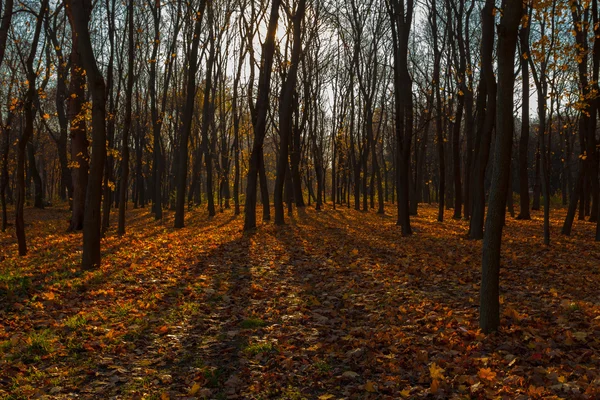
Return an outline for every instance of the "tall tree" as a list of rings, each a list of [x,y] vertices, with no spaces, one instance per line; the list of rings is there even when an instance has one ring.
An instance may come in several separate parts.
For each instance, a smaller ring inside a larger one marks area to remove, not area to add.
[[[279,15],[279,8],[282,0],[272,0],[271,8],[266,36],[262,49],[262,53],[257,96],[253,118],[254,138],[250,155],[246,189],[244,231],[246,231],[256,228],[256,208],[258,176],[260,166],[263,161],[263,145],[266,132],[267,122],[267,116],[269,108],[269,99],[271,76],[275,47],[275,39]],[[261,181],[261,187],[265,186]]]
[[[481,67],[481,73],[476,104],[476,111],[477,115],[475,145],[475,170],[472,177],[473,181],[472,186],[473,190],[471,219],[469,229],[469,239],[482,239],[484,235],[485,203],[485,177],[488,164],[493,131],[497,115],[497,86],[493,68],[494,36],[494,0],[486,0],[482,13]]]
[[[530,209],[528,166],[529,138],[529,130],[530,126],[529,121],[529,88],[530,84],[529,69],[529,60],[530,56],[529,47],[530,26],[531,10],[533,9],[528,3],[526,6],[529,10],[528,19],[525,20],[519,32],[520,47],[521,53],[520,57],[522,84],[522,102],[521,125],[521,134],[519,144],[518,162],[520,206],[520,211],[516,219],[527,220],[531,220]]]
[[[409,193],[411,142],[413,133],[413,105],[412,82],[408,67],[408,46],[413,14],[413,0],[388,0],[387,5],[391,22],[394,62],[394,94],[395,104],[397,175],[398,216],[397,225],[401,226],[403,237],[413,234],[410,224],[409,199]]]
[[[129,0],[127,9],[128,45],[128,57],[127,80],[125,99],[125,113],[123,129],[122,144],[121,182],[121,187],[119,203],[119,213],[117,234],[121,235],[125,234],[125,217],[127,194],[127,189],[129,174],[129,139],[132,121],[132,104],[134,77],[135,47],[134,38],[134,0]]]
[[[184,225],[185,199],[185,194],[187,177],[188,161],[188,145],[192,124],[196,92],[196,75],[198,68],[198,58],[202,21],[206,4],[206,0],[201,0],[198,9],[194,14],[194,26],[191,47],[188,59],[188,66],[185,104],[182,116],[182,122],[180,134],[178,164],[176,209],[174,226],[181,229]]]
[[[92,98],[92,155],[90,163],[90,170],[85,203],[85,223],[83,229],[83,244],[82,269],[90,269],[98,267],[101,261],[100,243],[101,239],[101,205],[103,172],[106,156],[106,91],[104,79],[97,63],[90,35],[89,25],[92,8],[91,0],[76,1],[72,0],[67,0],[67,10],[73,31],[77,37],[78,50],[81,55],[81,61],[86,73],[88,84]]]
[[[288,155],[289,157],[289,140],[292,134],[292,114],[294,110],[293,103],[302,48],[302,27],[306,6],[306,0],[300,0],[292,17],[293,31],[293,42],[289,67],[281,91],[279,99],[279,123],[280,149],[277,161],[276,176],[274,194],[275,224],[284,224],[284,219],[283,192],[285,181],[285,175],[289,168]]]
[[[17,168],[16,175],[17,191],[15,209],[15,227],[17,238],[19,255],[23,256],[27,254],[27,248],[25,232],[24,216],[25,194],[25,151],[29,141],[33,135],[34,127],[34,121],[36,110],[34,110],[34,102],[37,91],[36,82],[38,73],[34,68],[34,61],[38,48],[42,28],[48,4],[48,0],[43,0],[36,16],[36,23],[33,38],[31,42],[29,54],[24,64],[27,78],[27,87],[23,103],[23,110],[25,117],[25,124],[22,133],[18,139],[17,152]]]
[[[492,180],[483,246],[481,291],[480,300],[480,327],[484,333],[489,333],[498,329],[500,320],[499,299],[499,278],[501,254],[500,253],[509,180],[511,154],[514,128],[513,100],[514,92],[514,60],[519,26],[523,13],[523,0],[503,0],[502,5],[502,14],[498,28],[498,86],[496,108],[496,136]],[[490,7],[484,12],[493,13],[493,9]],[[491,4],[487,2],[486,7]]]

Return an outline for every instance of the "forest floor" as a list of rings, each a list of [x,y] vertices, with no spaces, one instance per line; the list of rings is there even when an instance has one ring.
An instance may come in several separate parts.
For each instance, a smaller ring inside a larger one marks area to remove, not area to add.
[[[415,235],[403,238],[393,216],[327,206],[320,213],[309,208],[282,227],[262,223],[253,234],[242,234],[243,216],[234,216],[231,209],[209,219],[204,208],[187,213],[186,228],[173,230],[173,213],[156,223],[147,209],[128,210],[128,234],[118,238],[113,228],[103,241],[103,267],[90,273],[80,271],[81,233],[66,233],[69,215],[65,207],[26,210],[29,255],[18,258],[12,227],[0,236],[0,398],[124,398],[309,399],[450,398],[463,399],[600,398],[600,245],[594,241],[595,224],[576,221],[571,238],[559,234],[565,210],[553,210],[551,247],[542,245],[542,213],[534,212],[532,221],[517,221],[508,217],[504,240],[501,277],[502,329],[487,337],[477,330],[481,242],[466,240],[467,222],[454,220],[448,210],[445,223],[436,222],[436,207],[424,205],[412,220]],[[395,214],[393,205],[387,205],[387,213]]]

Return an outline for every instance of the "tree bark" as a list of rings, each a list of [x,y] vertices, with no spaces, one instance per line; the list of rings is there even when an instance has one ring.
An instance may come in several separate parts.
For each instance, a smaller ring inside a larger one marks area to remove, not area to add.
[[[25,232],[24,215],[25,193],[25,152],[27,145],[33,134],[35,112],[33,103],[36,95],[36,82],[37,74],[33,65],[40,37],[43,21],[48,5],[48,0],[43,0],[40,6],[39,12],[36,19],[36,24],[29,54],[25,64],[28,84],[23,103],[23,111],[25,118],[25,125],[22,133],[18,140],[17,151],[17,167],[16,178],[17,188],[15,210],[15,227],[18,244],[18,251],[20,256],[27,255],[27,248]]]
[[[531,220],[530,209],[528,170],[529,132],[530,125],[529,124],[529,63],[528,58],[530,58],[529,49],[529,35],[530,29],[529,23],[521,27],[519,34],[521,50],[520,63],[521,61],[522,89],[522,110],[521,135],[519,143],[519,152],[518,156],[519,168],[519,180],[520,210],[517,219],[526,220]]]
[[[79,1],[67,0],[67,8],[72,28],[78,39],[78,50],[81,55],[81,60],[87,76],[88,83],[92,96],[92,130],[93,134],[92,155],[85,205],[85,223],[83,231],[83,244],[82,269],[90,269],[99,267],[101,260],[100,244],[101,238],[101,201],[103,170],[106,156],[106,90],[104,80],[96,62],[91,41],[88,25],[92,6],[89,0]]]
[[[175,229],[184,227],[185,202],[185,193],[187,180],[188,158],[188,145],[192,122],[194,106],[196,94],[196,73],[198,69],[198,54],[202,21],[206,4],[206,0],[201,0],[195,16],[195,20],[192,43],[188,63],[188,70],[185,105],[182,117],[179,146],[179,158],[177,180],[176,208],[174,225]]]
[[[480,304],[480,327],[484,333],[489,333],[498,329],[500,320],[499,293],[499,279],[503,223],[506,210],[506,196],[508,189],[509,173],[514,125],[513,105],[514,87],[514,59],[519,25],[523,12],[523,2],[519,0],[504,0],[502,8],[503,12],[498,30],[498,87],[496,107],[496,136],[493,174],[483,247],[482,264],[482,274]],[[486,1],[486,13],[492,13],[492,1]]]
[[[272,0],[266,39],[263,45],[258,91],[255,108],[255,115],[253,116],[254,138],[250,155],[246,189],[244,231],[252,230],[256,228],[256,209],[258,178],[260,166],[263,162],[262,151],[266,130],[269,101],[270,83],[275,47],[275,39],[277,28],[277,23],[279,16],[279,7],[282,0]],[[261,190],[266,186],[261,183]],[[268,199],[263,198],[263,205]]]
[[[125,215],[127,199],[127,191],[129,175],[129,161],[130,155],[129,146],[129,142],[132,120],[132,102],[134,78],[135,47],[134,38],[133,0],[129,0],[127,9],[128,27],[128,62],[125,107],[125,113],[123,125],[121,175],[121,186],[122,190],[120,191],[117,235],[125,235]]]

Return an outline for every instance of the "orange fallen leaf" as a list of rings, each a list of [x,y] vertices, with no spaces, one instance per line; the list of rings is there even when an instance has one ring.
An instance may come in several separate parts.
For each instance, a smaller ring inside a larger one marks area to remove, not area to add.
[[[167,333],[169,331],[169,327],[166,325],[162,325],[164,326],[159,327],[157,330],[158,333],[163,334]]]
[[[482,379],[491,381],[495,379],[496,375],[497,375],[496,372],[492,371],[491,368],[481,368],[478,373],[478,376]]]

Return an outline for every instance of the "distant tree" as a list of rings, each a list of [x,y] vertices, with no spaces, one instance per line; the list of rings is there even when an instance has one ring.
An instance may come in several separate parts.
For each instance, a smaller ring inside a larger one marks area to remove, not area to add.
[[[38,73],[34,67],[34,63],[42,30],[43,22],[47,10],[48,0],[43,0],[36,15],[36,22],[33,37],[30,46],[29,54],[24,63],[27,80],[27,87],[23,103],[23,112],[25,116],[25,124],[22,133],[18,138],[17,153],[17,176],[16,180],[17,184],[17,188],[15,210],[15,227],[17,238],[19,251],[19,255],[23,256],[27,254],[27,248],[25,232],[24,216],[25,194],[25,153],[29,141],[32,138],[34,130],[34,121],[36,110],[34,110],[34,103],[37,93],[36,81]]]
[[[182,115],[182,121],[180,135],[178,162],[177,189],[175,224],[175,228],[182,228],[184,225],[185,201],[185,194],[187,177],[188,161],[188,146],[189,138],[192,126],[192,122],[196,92],[196,75],[198,68],[198,58],[202,21],[206,4],[206,0],[200,0],[197,11],[193,11],[194,17],[194,24],[193,33],[188,62],[185,105]]]
[[[123,190],[120,190],[118,227],[117,232],[120,235],[125,234],[125,216],[127,193],[126,189],[129,175],[129,139],[132,122],[132,110],[134,75],[135,52],[134,27],[134,0],[129,0],[127,7],[127,13],[128,49],[127,80],[125,96],[125,112],[122,142],[123,140],[122,151],[121,183]]]

